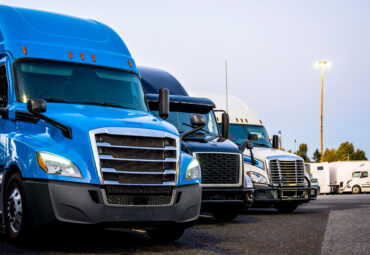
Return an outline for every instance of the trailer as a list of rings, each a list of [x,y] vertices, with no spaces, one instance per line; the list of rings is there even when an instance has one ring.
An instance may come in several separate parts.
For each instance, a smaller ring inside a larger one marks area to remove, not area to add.
[[[320,194],[328,194],[332,192],[334,192],[333,191],[330,185],[330,175],[329,166],[330,166],[328,162],[324,162],[320,163],[308,163],[311,175],[316,178],[317,178],[320,186]]]

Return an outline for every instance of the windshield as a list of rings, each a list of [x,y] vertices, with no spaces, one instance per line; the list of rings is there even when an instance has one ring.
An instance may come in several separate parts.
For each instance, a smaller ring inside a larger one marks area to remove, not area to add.
[[[361,174],[361,172],[354,172],[352,176],[354,178],[360,178]]]
[[[190,118],[191,114],[193,114],[193,112],[189,112],[171,111],[169,117],[165,120],[172,124],[178,129],[179,133],[181,133],[185,132],[194,128],[195,127],[191,127]],[[212,110],[207,113],[204,114],[204,115],[206,119],[206,124],[203,129],[200,130],[195,133],[197,134],[202,134],[208,136],[217,136],[219,135],[216,121],[214,117],[213,111]],[[158,116],[158,111],[151,111],[154,115]]]
[[[147,111],[141,84],[139,79],[135,74],[124,71],[111,69],[100,67],[69,63],[45,61],[23,61],[16,64],[16,75],[18,100],[22,102],[27,102],[27,99],[32,98],[44,99],[50,102],[58,102],[78,104],[93,104],[127,108],[144,111]]]
[[[258,138],[258,140],[252,142],[254,146],[259,147],[271,147],[271,144],[267,133],[264,127],[263,126],[255,125],[246,125],[234,124],[230,124],[229,131],[229,139],[234,142],[234,143],[239,144],[248,139],[248,134],[256,134]]]

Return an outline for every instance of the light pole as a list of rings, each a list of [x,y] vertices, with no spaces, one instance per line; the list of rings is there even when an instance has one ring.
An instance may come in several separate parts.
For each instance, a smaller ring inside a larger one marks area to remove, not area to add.
[[[317,68],[318,66],[321,70],[321,157],[320,161],[322,161],[323,153],[323,89],[324,73],[324,69],[327,67],[329,67],[329,62],[327,61],[319,61],[317,64]]]

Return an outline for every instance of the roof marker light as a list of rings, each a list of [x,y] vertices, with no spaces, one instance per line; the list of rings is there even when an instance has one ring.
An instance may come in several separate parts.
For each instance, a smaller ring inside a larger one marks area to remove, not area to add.
[[[91,54],[91,55],[93,62],[96,62],[96,59],[94,54]]]
[[[132,64],[130,60],[128,60],[128,65],[129,63],[130,68],[132,68]]]
[[[238,118],[236,118],[236,122],[239,122]]]
[[[245,119],[245,122],[248,123],[248,121],[249,120]]]
[[[219,117],[216,117],[216,121],[218,122],[219,121]]]
[[[263,124],[261,119],[260,122],[262,124]]]
[[[73,57],[72,52],[70,51],[68,51],[69,58],[72,59]]]
[[[85,58],[82,52],[80,53],[81,59],[82,60],[83,60],[84,62]]]
[[[244,121],[241,117],[241,121],[243,124]]]
[[[25,56],[27,53],[27,47],[25,46],[23,46],[23,52]]]

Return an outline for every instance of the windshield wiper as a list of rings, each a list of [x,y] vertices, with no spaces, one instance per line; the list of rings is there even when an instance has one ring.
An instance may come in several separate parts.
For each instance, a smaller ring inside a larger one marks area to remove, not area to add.
[[[203,128],[202,128],[198,131],[203,131],[210,135],[215,136],[215,135],[211,133]],[[195,127],[191,125],[186,123],[183,123],[181,124],[189,127],[193,128]]]
[[[255,145],[265,147],[270,147],[268,145],[261,143],[259,143],[251,142]]]
[[[39,99],[43,99],[48,102],[64,103],[70,103],[64,100],[51,98],[41,98]]]
[[[136,110],[136,109],[128,107],[125,107],[118,104],[112,103],[106,103],[90,102],[72,102],[75,104],[80,104],[93,105],[104,106],[120,108],[127,109],[131,109]]]

